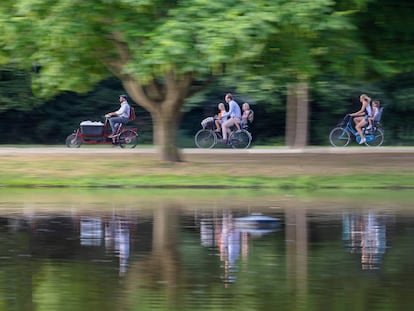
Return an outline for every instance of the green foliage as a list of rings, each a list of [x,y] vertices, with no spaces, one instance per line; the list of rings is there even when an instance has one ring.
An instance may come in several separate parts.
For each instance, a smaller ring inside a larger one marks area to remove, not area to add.
[[[37,93],[44,96],[63,90],[84,92],[109,75],[108,67],[122,65],[124,71],[145,83],[156,77],[161,78],[172,69],[179,74],[190,73],[201,77],[222,71],[224,64],[228,64],[226,71],[239,70],[243,67],[248,70],[241,73],[247,76],[263,73],[275,75],[269,80],[296,80],[298,76],[313,76],[318,70],[318,57],[330,55],[324,38],[328,33],[332,39],[335,32],[353,29],[343,15],[335,14],[333,0],[291,1],[274,0],[248,1],[210,1],[196,0],[171,2],[166,0],[126,1],[117,0],[107,1],[97,0],[82,2],[63,0],[56,1],[42,0],[34,1],[19,0],[13,5],[8,1],[1,11],[1,23],[6,30],[2,37],[4,50],[9,52],[12,57],[22,64],[31,65],[34,61],[41,69],[34,84]]]
[[[14,66],[8,65],[10,66],[4,66],[0,68],[0,113],[10,110],[25,111],[29,111],[42,104],[42,101],[34,97],[31,88],[31,76],[28,72],[20,70]]]

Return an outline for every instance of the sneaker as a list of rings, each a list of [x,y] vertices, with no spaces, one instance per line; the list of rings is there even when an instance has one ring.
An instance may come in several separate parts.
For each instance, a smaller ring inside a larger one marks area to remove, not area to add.
[[[117,136],[114,134],[112,134],[107,137],[109,138],[113,138]]]
[[[366,126],[366,130],[370,130],[372,127],[369,125],[367,128]]]
[[[361,139],[359,143],[360,145],[365,143],[366,141],[366,139],[364,138],[362,139]]]

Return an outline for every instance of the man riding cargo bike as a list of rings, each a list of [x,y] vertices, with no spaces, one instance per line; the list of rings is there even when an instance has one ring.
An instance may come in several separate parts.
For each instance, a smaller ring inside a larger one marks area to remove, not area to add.
[[[134,148],[138,142],[138,137],[137,128],[128,128],[124,126],[135,119],[135,110],[128,104],[126,95],[119,95],[120,107],[117,111],[111,112],[106,114],[104,123],[98,122],[84,121],[80,123],[80,129],[75,130],[74,132],[66,138],[66,143],[67,147],[74,148],[72,147],[78,148],[82,144],[109,144],[118,145],[122,148]],[[111,128],[111,132],[109,132],[109,128]]]

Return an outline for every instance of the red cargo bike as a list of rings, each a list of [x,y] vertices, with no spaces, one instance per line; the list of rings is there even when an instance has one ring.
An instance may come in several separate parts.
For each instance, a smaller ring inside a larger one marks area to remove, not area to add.
[[[97,122],[85,121],[81,122],[80,127],[71,134],[66,138],[66,146],[70,148],[79,148],[81,144],[107,144],[118,145],[122,148],[135,148],[138,142],[138,135],[137,128],[131,127],[126,127],[125,125],[121,124],[118,128],[117,132],[113,138],[108,138],[112,133],[109,124],[108,118],[105,118],[105,123]]]

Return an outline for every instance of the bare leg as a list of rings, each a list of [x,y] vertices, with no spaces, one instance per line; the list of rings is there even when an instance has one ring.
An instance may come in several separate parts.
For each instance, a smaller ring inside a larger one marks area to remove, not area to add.
[[[368,125],[367,129],[371,129],[372,127],[373,120],[371,118],[369,119],[368,120],[369,125]]]
[[[220,120],[215,120],[216,128],[216,132],[220,132],[221,131],[221,127]]]
[[[368,123],[363,119],[364,120],[362,120],[357,124],[355,128],[360,136],[361,138],[360,144],[364,143],[365,141],[365,137],[363,133],[362,128],[363,127]]]
[[[358,124],[359,123],[363,120],[363,117],[354,117],[353,122],[354,120],[354,126],[356,127]]]
[[[234,125],[235,125],[236,119],[234,118],[230,118],[222,124],[222,132],[223,140],[227,140],[227,136],[229,132],[230,127]]]
[[[236,119],[235,124],[237,128],[237,130],[240,130],[240,124],[239,120]]]

